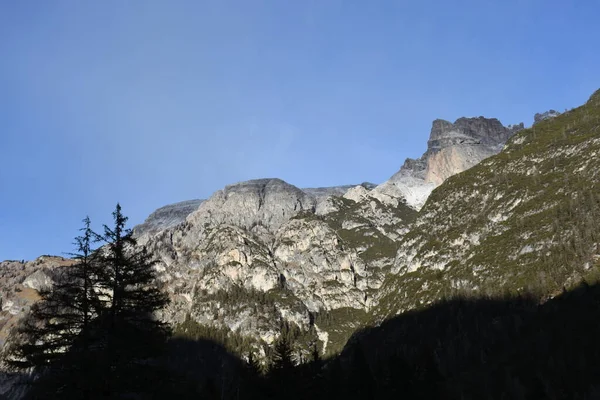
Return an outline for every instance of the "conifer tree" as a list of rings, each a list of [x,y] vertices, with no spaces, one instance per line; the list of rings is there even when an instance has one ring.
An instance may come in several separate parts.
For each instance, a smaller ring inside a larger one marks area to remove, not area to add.
[[[163,349],[170,330],[166,324],[156,319],[154,313],[161,310],[167,303],[167,297],[157,286],[156,274],[153,260],[145,248],[140,248],[132,235],[131,230],[126,228],[127,217],[121,213],[121,207],[118,203],[112,217],[114,222],[112,227],[105,225],[103,239],[106,243],[102,253],[103,272],[100,279],[100,285],[106,294],[108,305],[99,321],[99,327],[106,349],[102,360],[105,380],[104,388],[105,392],[118,392],[122,390],[137,392],[150,390],[157,382],[155,378],[156,371],[155,362]]]
[[[258,360],[257,359],[253,351],[250,351],[248,355],[247,366],[252,375],[258,376],[261,375],[262,371],[262,367]]]
[[[294,368],[295,364],[293,358],[293,347],[288,338],[289,331],[285,325],[284,325],[281,333],[274,346],[271,357],[270,368],[267,378],[272,392],[273,398],[285,398],[292,399],[296,397],[296,392],[290,392],[290,388],[294,386]]]
[[[275,371],[286,371],[291,369],[295,366],[293,359],[293,349],[291,344],[286,337],[286,336],[282,334],[276,343],[274,348],[272,360],[272,369]]]
[[[97,258],[92,246],[95,236],[90,226],[90,220],[86,217],[83,221],[82,234],[74,239],[78,253],[71,254],[77,262],[73,265],[58,268],[55,272],[54,283],[51,288],[42,288],[39,292],[41,299],[32,306],[31,312],[16,332],[18,337],[16,346],[10,351],[8,360],[11,365],[18,368],[35,368],[38,375],[37,383],[27,398],[88,398],[91,390],[92,344],[88,336],[90,323],[102,310],[102,304],[96,291],[99,266]],[[72,382],[70,386],[64,385],[66,381]]]
[[[104,235],[97,235],[91,230],[89,219],[85,219],[82,235],[76,238],[78,253],[74,255],[77,262],[72,266],[58,268],[53,287],[40,292],[41,300],[33,306],[30,314],[17,333],[21,339],[10,353],[9,362],[14,366],[24,368],[35,367],[38,378],[35,386],[28,394],[28,399],[78,399],[117,398],[123,395],[138,398],[152,398],[151,392],[166,374],[158,368],[158,359],[169,333],[167,325],[156,319],[154,314],[167,304],[167,297],[158,289],[153,261],[145,248],[140,248],[125,225],[127,220],[118,204],[113,214],[114,227],[104,226]],[[91,248],[95,240],[102,240],[106,244],[97,251]]]
[[[311,361],[316,364],[320,365],[322,360],[320,352],[316,343],[314,343],[311,350]]]

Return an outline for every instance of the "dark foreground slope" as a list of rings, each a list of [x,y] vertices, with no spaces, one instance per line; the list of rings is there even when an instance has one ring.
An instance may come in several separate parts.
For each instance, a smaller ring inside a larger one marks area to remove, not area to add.
[[[461,298],[439,303],[425,309],[404,314],[387,321],[378,327],[358,332],[340,357],[343,366],[346,361],[348,374],[363,362],[359,359],[364,355],[369,373],[365,378],[378,398],[517,399],[585,399],[600,398],[600,348],[596,342],[600,331],[600,286],[590,286],[584,283],[573,290],[562,294],[541,305],[531,297],[473,299]]]
[[[600,399],[600,323],[600,286],[585,283],[542,304],[528,297],[474,299],[460,298],[438,303],[422,310],[409,312],[387,321],[379,326],[356,333],[340,355],[326,360],[315,360],[293,366],[295,355],[291,353],[293,363],[277,362],[264,374],[260,368],[230,354],[221,346],[209,340],[177,337],[172,339],[162,363],[162,374],[151,378],[160,381],[159,388],[152,398],[205,399],[502,399]]]
[[[421,311],[410,312],[385,322],[380,326],[357,333],[341,355],[323,363],[319,361],[306,364],[284,371],[275,371],[261,380],[260,398],[330,399],[334,398],[359,399],[589,399],[600,398],[600,347],[597,339],[600,334],[600,287],[584,284],[541,305],[528,297],[476,299],[457,299],[440,303]]]

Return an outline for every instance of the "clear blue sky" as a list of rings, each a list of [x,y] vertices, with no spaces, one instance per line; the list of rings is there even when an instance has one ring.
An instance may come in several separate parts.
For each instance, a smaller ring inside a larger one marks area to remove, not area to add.
[[[139,223],[157,207],[182,200],[205,197],[229,183],[261,177],[279,177],[300,187],[384,181],[398,169],[406,157],[417,157],[425,150],[432,119],[482,115],[499,118],[504,124],[532,121],[533,114],[551,108],[562,110],[582,104],[600,84],[599,24],[600,4],[596,1],[517,0],[489,1],[373,1],[317,0],[299,1],[223,0],[199,1],[22,1],[0,1],[0,259],[32,259],[39,255],[69,252],[82,218],[89,214],[96,228],[110,220],[110,213],[118,200],[133,224]]]

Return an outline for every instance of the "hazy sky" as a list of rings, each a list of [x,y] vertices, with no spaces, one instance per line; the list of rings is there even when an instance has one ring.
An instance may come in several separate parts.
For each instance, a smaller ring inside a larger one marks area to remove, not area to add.
[[[227,184],[260,177],[278,177],[301,187],[384,181],[396,171],[407,157],[418,157],[425,150],[432,119],[482,115],[499,118],[504,124],[532,122],[533,114],[551,108],[562,110],[582,104],[600,84],[598,1],[509,0],[435,1],[256,0],[170,1],[18,1],[0,1],[0,259],[32,259],[39,255],[72,251],[72,239],[88,213],[97,228],[110,221],[110,213],[118,200],[133,226],[159,206],[183,200],[206,197]]]

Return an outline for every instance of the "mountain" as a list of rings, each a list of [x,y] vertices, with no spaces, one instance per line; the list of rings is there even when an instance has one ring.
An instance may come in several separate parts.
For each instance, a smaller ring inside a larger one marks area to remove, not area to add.
[[[154,211],[142,224],[138,225],[134,228],[134,234],[138,239],[155,234],[161,231],[177,225],[183,222],[187,216],[198,208],[204,200],[195,199],[197,200],[190,200],[164,206]]]
[[[305,358],[315,343],[323,354],[339,353],[356,330],[452,296],[490,296],[505,293],[532,293],[543,301],[586,279],[594,279],[598,262],[596,243],[600,233],[594,222],[599,218],[600,198],[598,194],[600,137],[600,92],[596,92],[583,107],[542,119],[526,130],[522,124],[505,127],[498,120],[481,117],[433,121],[426,153],[416,159],[407,159],[397,173],[380,185],[368,184],[302,189],[276,178],[254,180],[226,186],[205,200],[192,200],[159,208],[133,230],[139,241],[156,257],[161,280],[172,301],[160,317],[170,322],[180,335],[200,327],[230,338],[229,350],[245,355],[251,350],[263,358],[282,331],[291,332],[298,350]],[[10,276],[3,288],[3,305],[19,296],[7,285],[31,283],[36,286],[51,283],[52,269],[35,263],[12,263],[5,269]]]
[[[504,127],[497,119],[479,118],[460,118],[453,123],[439,119],[433,121],[427,151],[418,159],[407,159],[401,169],[387,181],[376,188],[374,192],[385,198],[404,198],[409,205],[418,210],[422,207],[433,189],[438,186],[451,176],[466,170],[480,162],[484,159],[499,152],[506,141],[513,135],[525,127],[522,123],[514,126]]]
[[[353,332],[367,323],[378,291],[394,265],[399,240],[406,234],[417,215],[418,205],[412,202],[405,185],[407,176],[431,190],[449,176],[473,165],[500,150],[506,140],[523,126],[505,128],[497,119],[460,118],[453,124],[440,120],[434,120],[427,151],[419,160],[407,160],[399,172],[383,185],[364,184],[322,188],[301,189],[275,178],[236,183],[216,192],[208,200],[179,203],[159,209],[134,231],[158,259],[161,278],[173,301],[162,317],[177,325],[195,323],[244,335],[258,354],[265,355],[263,345],[272,343],[284,324],[291,324],[299,329],[297,340],[305,344],[318,343],[325,354],[339,351]],[[397,192],[388,190],[392,184]]]
[[[540,296],[550,296],[584,279],[595,279],[599,258],[597,245],[600,232],[597,222],[600,217],[600,157],[600,90],[583,106],[552,118],[540,121],[530,128],[521,131],[511,138],[501,153],[448,180],[433,192],[406,235],[400,239],[394,265],[378,293],[375,314],[380,320],[402,311],[415,308],[452,294],[466,292],[473,296],[487,296],[501,292],[512,293],[533,292]]]

